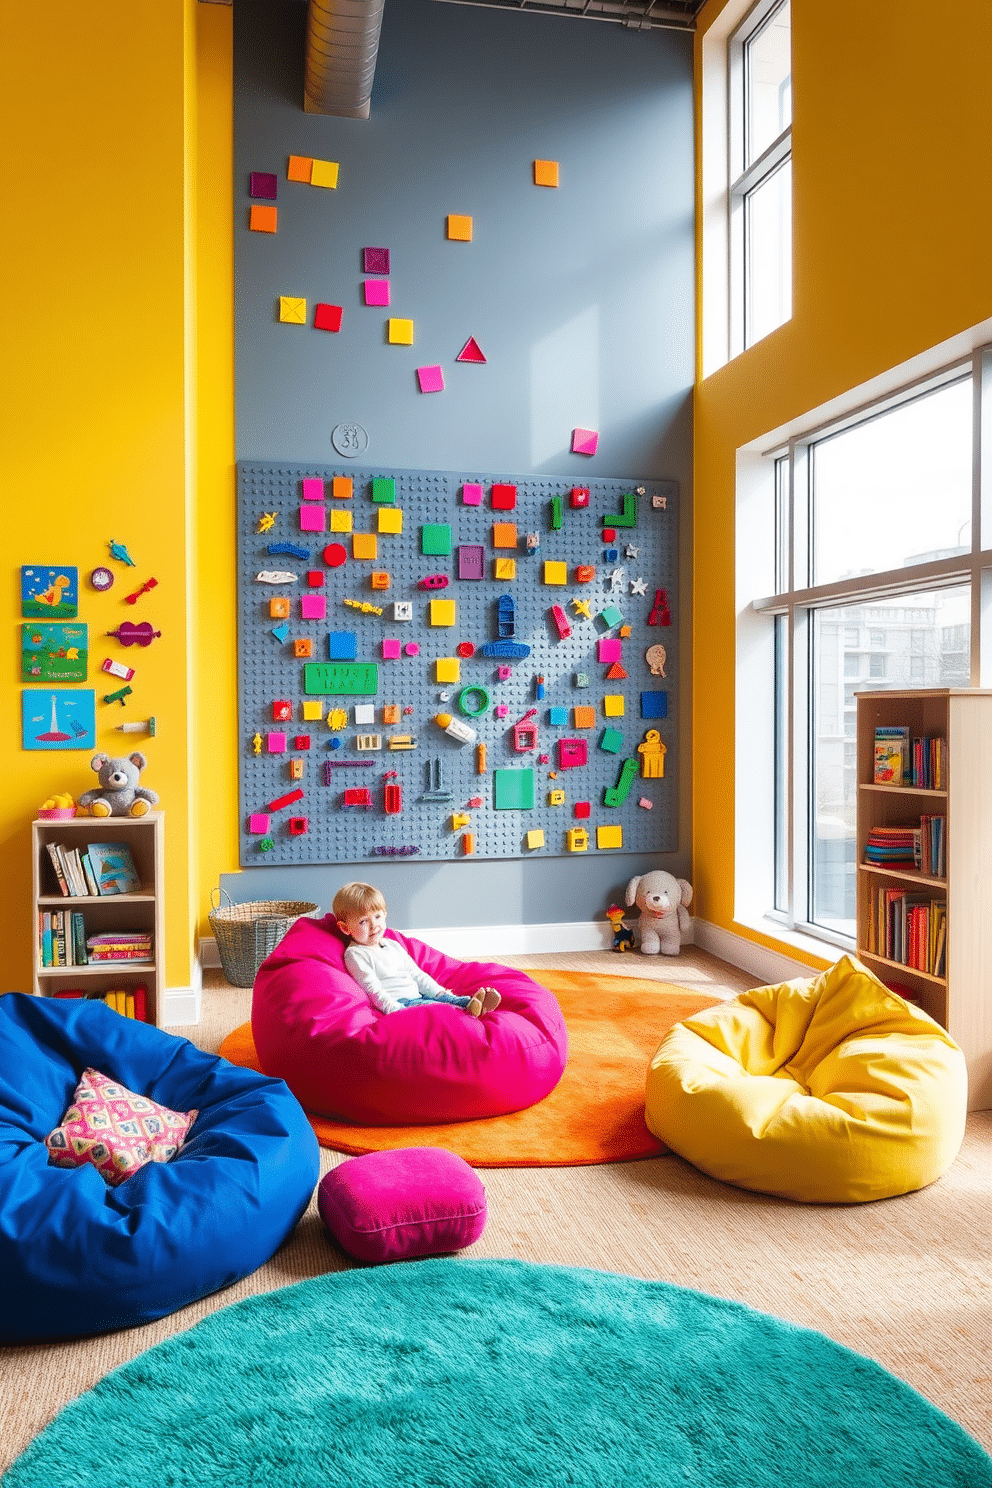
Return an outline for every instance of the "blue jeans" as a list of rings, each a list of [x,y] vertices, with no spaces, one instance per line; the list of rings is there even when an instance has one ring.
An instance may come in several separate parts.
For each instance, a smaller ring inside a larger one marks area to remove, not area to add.
[[[416,1006],[422,1003],[444,1003],[456,1005],[463,1008],[467,1006],[471,998],[467,996],[461,996],[446,992],[398,996],[396,1000],[401,1003],[404,1008]]]

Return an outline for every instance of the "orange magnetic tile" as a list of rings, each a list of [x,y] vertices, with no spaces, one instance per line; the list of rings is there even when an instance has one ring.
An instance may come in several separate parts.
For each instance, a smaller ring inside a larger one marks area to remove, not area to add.
[[[372,533],[366,533],[352,532],[352,557],[357,560],[374,561],[377,557],[377,536]]]
[[[287,180],[310,183],[313,165],[313,158],[290,155],[288,160],[287,175]]]
[[[250,209],[250,230],[259,232],[276,233],[277,229],[277,207],[269,205],[253,204]]]
[[[596,711],[594,707],[582,705],[573,707],[573,727],[579,729],[594,728],[596,723]]]
[[[472,216],[456,214],[449,214],[447,218],[447,236],[449,240],[462,241],[472,241],[473,233],[473,220]]]
[[[353,478],[336,476],[332,478],[332,497],[339,499],[348,499],[352,497],[353,493]]]
[[[518,544],[517,527],[515,523],[494,523],[492,527],[492,540],[494,548],[516,550]]]
[[[559,187],[559,165],[558,161],[536,160],[533,162],[534,178],[534,184],[538,186],[551,187]]]

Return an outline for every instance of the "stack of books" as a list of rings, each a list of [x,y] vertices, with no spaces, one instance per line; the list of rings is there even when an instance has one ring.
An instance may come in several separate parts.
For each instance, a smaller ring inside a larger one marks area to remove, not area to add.
[[[946,903],[906,893],[903,889],[892,888],[877,890],[873,914],[869,916],[869,951],[893,962],[939,977],[946,975]]]
[[[120,930],[87,937],[86,946],[90,964],[114,961],[151,961],[153,936],[150,932]]]
[[[864,850],[864,859],[867,864],[881,868],[918,870],[930,877],[946,877],[946,817],[926,815],[920,817],[918,825],[876,825],[870,828]]]
[[[912,739],[911,776],[913,785],[921,789],[929,789],[942,790],[946,788],[947,763],[947,747],[945,739],[924,736]]]
[[[46,912],[39,912],[38,920],[40,965],[45,968],[69,966],[82,966],[88,964],[83,917],[81,913],[64,911]]]
[[[129,848],[125,843],[90,843],[83,851],[58,843],[47,843],[46,848],[52,863],[60,892],[66,897],[88,897],[140,892],[140,881]]]
[[[51,993],[52,997],[63,1000],[79,1000],[89,997],[104,1001],[108,1006],[126,1016],[147,1022],[147,990],[145,984],[138,984],[129,989],[109,990],[104,993],[87,994],[81,989],[58,989]]]

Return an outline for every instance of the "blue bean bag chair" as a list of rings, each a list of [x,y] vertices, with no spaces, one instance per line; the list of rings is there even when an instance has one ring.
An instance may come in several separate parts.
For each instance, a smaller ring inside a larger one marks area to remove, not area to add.
[[[121,1016],[100,1001],[62,1001],[9,993],[0,997],[0,1339],[6,1343],[85,1335],[148,1323],[238,1280],[261,1266],[290,1234],[307,1206],[319,1175],[319,1146],[302,1109],[283,1082],[236,1066],[160,1029]],[[110,1187],[93,1165],[71,1169],[49,1166],[45,1138],[62,1120],[84,1068],[95,1068],[131,1089],[177,1111],[199,1110],[183,1147],[169,1163],[149,1162],[119,1187]]]

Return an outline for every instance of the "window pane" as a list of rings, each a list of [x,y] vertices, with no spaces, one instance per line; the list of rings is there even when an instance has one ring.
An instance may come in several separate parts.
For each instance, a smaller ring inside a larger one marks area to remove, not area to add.
[[[790,318],[792,311],[792,221],[791,160],[788,160],[745,197],[745,345],[750,346]]]
[[[746,103],[746,166],[754,162],[792,121],[791,78],[791,4],[786,0],[746,43],[744,56]]]
[[[856,778],[854,751],[844,742],[854,733],[856,717],[853,690],[904,690],[911,687],[968,687],[969,681],[970,613],[969,586],[964,585],[814,612],[814,654],[812,791],[810,916],[813,923],[854,937],[856,900],[855,834]],[[876,654],[848,650],[848,637],[853,626],[876,626],[886,637],[884,681],[875,676]],[[860,680],[852,687],[850,679],[860,667]]]
[[[775,713],[774,734],[774,906],[778,911],[789,912],[788,861],[788,831],[789,823],[787,794],[789,775],[787,768],[788,730],[788,673],[787,666],[788,622],[786,616],[776,616],[774,624]]]
[[[829,583],[856,574],[884,571],[917,562],[932,561],[969,550],[972,470],[972,383],[967,378],[815,444],[811,447],[814,545],[813,560],[814,583]]]

